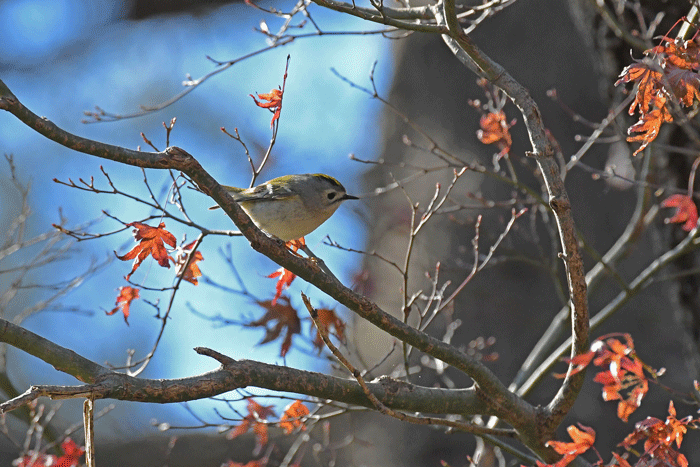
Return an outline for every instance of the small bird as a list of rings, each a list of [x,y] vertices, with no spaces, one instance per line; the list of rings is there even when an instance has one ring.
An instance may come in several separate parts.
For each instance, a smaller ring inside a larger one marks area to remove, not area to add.
[[[254,187],[245,189],[231,186],[223,186],[261,230],[286,242],[303,237],[316,229],[331,216],[344,201],[359,198],[348,194],[342,184],[332,177],[324,174],[298,174],[279,177]],[[216,209],[220,206],[213,206],[208,209]]]

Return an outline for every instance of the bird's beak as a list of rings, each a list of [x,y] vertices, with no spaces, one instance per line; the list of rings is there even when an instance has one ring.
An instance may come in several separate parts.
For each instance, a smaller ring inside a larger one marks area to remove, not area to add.
[[[357,197],[352,195],[346,194],[339,199],[342,200],[355,200],[360,199]]]

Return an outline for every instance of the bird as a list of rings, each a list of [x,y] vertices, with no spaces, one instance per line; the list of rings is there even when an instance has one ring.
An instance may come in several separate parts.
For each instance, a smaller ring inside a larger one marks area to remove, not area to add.
[[[287,242],[303,237],[315,230],[329,218],[344,201],[360,199],[355,196],[349,195],[341,183],[330,175],[317,173],[315,174],[303,174],[287,175],[275,178],[252,188],[244,188],[222,185],[238,203],[261,231]],[[208,209],[216,209],[221,206],[216,205]]]

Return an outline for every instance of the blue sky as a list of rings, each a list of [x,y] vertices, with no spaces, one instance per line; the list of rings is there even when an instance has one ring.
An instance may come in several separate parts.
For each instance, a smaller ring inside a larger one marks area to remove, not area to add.
[[[358,177],[365,167],[349,160],[350,152],[363,159],[375,159],[380,136],[379,103],[334,77],[330,68],[365,86],[373,61],[380,61],[374,77],[385,91],[391,76],[390,42],[380,36],[331,36],[303,39],[244,61],[215,77],[171,107],[147,116],[113,123],[82,124],[83,112],[98,106],[110,112],[129,113],[164,100],[179,92],[185,76],[200,77],[215,68],[206,56],[228,61],[266,46],[265,37],[251,31],[264,19],[274,31],[280,21],[246,5],[225,6],[203,15],[168,16],[139,21],[124,20],[117,4],[110,1],[6,0],[0,4],[0,42],[3,46],[0,70],[3,80],[27,107],[74,134],[130,148],[144,147],[141,131],[161,149],[165,147],[162,122],[178,117],[170,142],[192,153],[222,184],[245,185],[250,181],[249,165],[239,144],[224,135],[218,128],[237,129],[252,151],[267,147],[270,136],[270,113],[256,107],[248,94],[267,92],[281,84],[287,53],[291,57],[280,129],[270,165],[261,176],[263,180],[289,173],[324,172],[336,176],[352,194],[363,190]],[[59,208],[73,225],[99,217],[103,209],[129,223],[151,212],[121,196],[90,194],[53,183],[52,178],[63,180],[95,177],[98,186],[107,187],[99,166],[103,166],[118,187],[133,194],[146,194],[140,170],[72,152],[30,131],[11,115],[0,115],[0,147],[5,154],[13,154],[22,180],[31,181],[32,231],[40,234],[57,221]],[[122,364],[130,347],[142,357],[151,347],[159,326],[152,309],[144,303],[134,303],[128,328],[119,316],[106,317],[102,310],[111,308],[131,264],[114,261],[109,267],[60,302],[63,307],[76,306],[95,312],[90,316],[58,311],[39,313],[23,323],[28,328],[100,363]],[[196,287],[186,284],[178,296],[156,358],[143,376],[161,378],[189,376],[215,368],[218,364],[191,351],[194,346],[209,346],[234,358],[249,358],[282,364],[277,343],[256,347],[264,332],[233,327],[217,328],[188,312],[187,303],[204,312],[236,318],[261,314],[249,301],[202,284]],[[263,277],[277,266],[253,252],[241,238],[208,238],[203,247],[202,273],[223,284],[236,284],[217,251],[230,243],[248,287],[263,299],[270,295],[275,282]],[[365,200],[353,206],[346,205],[306,240],[346,284],[359,267],[359,258],[319,244],[326,234],[347,247],[362,248],[365,234],[359,213]],[[159,405],[120,404],[113,421],[102,424],[119,437],[135,434],[133,430],[150,430],[147,420],[194,422],[180,409],[170,412]],[[128,250],[134,245],[129,231],[103,239],[80,243],[81,255],[72,262],[44,269],[49,277],[66,273],[66,267],[80,271],[93,257],[99,261]],[[75,380],[14,350],[9,356],[28,372],[12,374],[20,390],[37,383],[76,384]],[[235,228],[220,211],[208,212],[212,201],[188,189],[185,203],[196,220],[215,230]],[[315,9],[314,19],[327,30],[361,30],[369,27],[337,13]],[[145,263],[132,279],[150,287],[170,284],[174,272]],[[292,367],[318,368],[319,362],[293,349],[285,362]],[[156,195],[168,180],[165,172],[147,171]],[[94,233],[114,230],[120,225],[108,219],[89,229]],[[177,238],[195,239],[195,232],[169,224]],[[296,301],[300,291],[315,293],[299,280],[290,289]],[[211,416],[211,402],[191,405],[204,417]],[[314,297],[319,306],[334,306],[328,297],[316,292]],[[167,294],[142,293],[148,300],[167,300]],[[5,194],[9,172],[5,166],[0,173]],[[119,428],[120,417],[129,417],[129,425]]]

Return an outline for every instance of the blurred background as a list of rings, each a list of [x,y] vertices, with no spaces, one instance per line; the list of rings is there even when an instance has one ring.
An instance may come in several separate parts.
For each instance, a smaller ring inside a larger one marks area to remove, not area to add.
[[[391,77],[390,43],[378,35],[310,37],[245,60],[163,111],[139,118],[107,123],[80,123],[95,106],[121,115],[140,111],[140,105],[155,105],[182,91],[186,77],[199,77],[217,68],[207,57],[224,62],[268,46],[264,35],[253,31],[263,19],[278,29],[283,21],[241,3],[183,3],[156,2],[20,0],[0,2],[0,76],[28,108],[72,133],[132,149],[150,150],[140,135],[141,131],[160,149],[166,148],[163,123],[178,118],[170,142],[191,152],[220,183],[247,187],[252,175],[243,147],[219,129],[238,130],[257,164],[269,145],[271,113],[256,106],[249,94],[265,93],[282,85],[287,55],[291,55],[281,126],[271,157],[257,183],[285,174],[323,172],[337,177],[352,194],[363,190],[358,177],[364,167],[349,160],[349,153],[373,160],[379,140],[377,102],[344,84],[330,72],[332,68],[352,80],[365,83],[375,60],[377,82],[384,87]],[[113,251],[123,255],[135,245],[130,228],[119,234],[76,244],[76,254],[32,272],[36,283],[48,284],[79,276],[91,266],[110,263],[73,290],[50,303],[49,310],[28,317],[22,325],[99,363],[125,364],[128,349],[137,349],[133,359],[143,358],[153,346],[160,327],[153,308],[142,302],[132,306],[128,327],[119,314],[107,317],[103,311],[111,309],[132,263],[115,260]],[[18,180],[30,185],[29,203],[32,209],[28,238],[50,230],[65,217],[68,228],[99,219],[88,231],[95,234],[119,230],[121,224],[104,216],[102,210],[128,223],[153,213],[149,208],[120,196],[86,193],[53,182],[95,178],[95,186],[110,189],[99,167],[103,167],[117,188],[138,196],[149,197],[141,170],[73,152],[40,137],[6,114],[0,125],[0,149],[15,159]],[[193,375],[216,368],[216,362],[193,353],[192,347],[208,346],[235,358],[248,358],[305,368],[324,369],[325,363],[308,344],[281,359],[279,342],[257,347],[264,334],[262,329],[242,329],[237,326],[216,327],[189,310],[233,319],[259,317],[259,310],[247,297],[233,295],[203,283],[196,287],[186,282],[178,297],[157,353],[143,377],[172,378]],[[220,250],[231,247],[246,287],[261,300],[272,299],[276,280],[264,277],[278,269],[275,264],[252,251],[241,237],[212,237],[203,251],[203,275],[232,288],[240,288]],[[306,241],[346,283],[358,269],[358,257],[320,245],[326,234],[345,246],[358,249],[364,247],[363,203],[346,206]],[[198,423],[179,406],[117,404],[118,408],[97,429],[114,439],[131,439],[151,432],[150,419],[184,425]],[[32,384],[76,382],[20,351],[7,351],[12,381],[20,391]],[[191,217],[211,229],[237,230],[221,211],[207,211],[213,200],[192,190],[184,189],[185,204]],[[20,196],[10,180],[9,164],[1,161],[1,221],[8,226],[21,211]],[[55,295],[55,290],[23,290],[4,307],[9,318]],[[155,287],[172,285],[173,272],[146,264],[131,278],[137,283]],[[167,173],[147,171],[149,184],[160,203],[165,203],[171,179]],[[361,29],[359,22],[320,10],[317,19],[326,25],[334,15],[333,30]],[[166,221],[166,226],[179,240],[194,241],[196,232]],[[192,410],[211,415],[211,401],[192,403]],[[37,254],[37,249],[15,255],[13,261],[19,265]],[[142,291],[142,299],[166,299],[168,294]],[[332,306],[325,296],[318,296],[318,306]],[[70,408],[58,413],[76,422]],[[308,291],[308,286],[297,280],[295,288]],[[283,408],[287,401],[269,402]]]
[[[322,242],[326,234],[344,247],[379,251],[391,261],[403,262],[411,200],[426,206],[438,183],[450,183],[451,171],[434,172],[385,195],[373,196],[372,191],[412,173],[410,166],[435,166],[435,158],[405,142],[419,137],[409,125],[376,100],[341,81],[332,70],[362,86],[370,87],[369,74],[375,62],[374,80],[379,92],[441,145],[463,159],[493,168],[496,149],[477,142],[479,115],[467,101],[485,97],[474,76],[456,61],[438,37],[415,34],[397,41],[380,35],[312,35],[241,61],[169,107],[139,118],[84,124],[85,110],[129,114],[162,102],[183,90],[182,80],[201,77],[217,68],[209,59],[228,61],[267,47],[261,21],[274,33],[284,20],[238,2],[7,0],[0,3],[0,76],[26,106],[70,132],[110,144],[147,150],[141,132],[161,150],[166,146],[163,123],[178,117],[169,142],[188,151],[221,183],[244,186],[250,182],[250,168],[241,146],[219,130],[236,128],[256,159],[270,143],[270,113],[256,107],[249,95],[280,87],[288,53],[291,58],[277,143],[261,180],[289,173],[321,172],[336,176],[352,194],[366,195],[358,204],[347,203],[306,241],[345,284],[358,283],[363,292],[399,316],[401,280],[384,263],[327,247]],[[566,159],[582,146],[574,137],[592,132],[545,95],[554,87],[561,101],[594,123],[603,119],[611,105],[625,96],[612,90],[615,75],[629,62],[629,46],[614,39],[592,11],[593,2],[517,1],[474,31],[473,40],[531,91]],[[525,357],[565,301],[556,286],[563,278],[550,234],[535,220],[522,222],[507,238],[500,257],[464,290],[448,319],[436,321],[430,332],[441,337],[454,317],[462,320],[451,341],[461,346],[481,337],[495,336],[498,359],[489,366],[507,383],[514,377]],[[77,243],[75,255],[32,272],[35,284],[78,278],[93,265],[107,265],[52,301],[46,310],[28,317],[21,325],[97,362],[123,365],[130,348],[141,358],[152,348],[160,327],[152,305],[134,301],[128,327],[118,314],[107,317],[131,264],[114,260],[113,250],[124,255],[134,244],[129,230],[99,239]],[[35,134],[8,114],[0,118],[0,150],[13,155],[19,180],[30,183],[28,236],[41,234],[64,217],[69,227],[98,219],[88,230],[94,233],[116,231],[122,225],[102,215],[103,210],[127,223],[152,214],[149,208],[120,196],[79,191],[52,182],[95,178],[95,186],[109,190],[101,165],[119,190],[148,197],[141,171],[70,151]],[[234,319],[260,316],[250,299],[204,283],[182,286],[154,359],[142,376],[159,379],[191,376],[217,367],[212,360],[196,355],[191,348],[204,345],[231,356],[327,372],[330,366],[299,338],[286,358],[279,357],[279,341],[258,347],[263,330],[216,325],[191,311]],[[184,407],[97,401],[98,410],[115,403],[115,408],[97,422],[99,465],[219,465],[229,457],[242,461],[252,451],[252,437],[233,443],[220,436],[190,438],[183,429],[160,434],[152,421],[185,427],[216,419],[213,401],[195,401]],[[379,466],[466,465],[476,446],[471,436],[403,425],[380,415],[353,414],[331,439],[339,443],[348,431],[354,440],[338,452],[339,464]],[[696,375],[692,334],[676,298],[678,285],[668,280],[645,291],[598,332],[631,332],[649,365],[668,368],[665,384],[687,391]],[[491,209],[467,209],[454,216],[440,216],[417,238],[411,272],[413,290],[426,286],[425,274],[440,260],[442,278],[460,282],[471,265],[474,217],[484,213],[483,252],[495,241],[510,215],[510,206]],[[634,207],[634,192],[574,169],[566,179],[578,227],[593,248],[604,253],[623,230]],[[275,280],[264,278],[278,267],[250,249],[243,238],[208,237],[202,247],[204,276],[233,288],[241,287],[220,251],[230,248],[246,288],[260,299],[271,299]],[[600,429],[598,449],[607,454],[632,428],[616,418],[614,404],[601,402],[599,386],[589,380],[569,420]],[[374,376],[402,369],[391,339],[338,310],[351,326],[351,345],[369,368],[382,361]],[[73,379],[14,349],[7,349],[8,378],[19,392],[33,384],[76,384]],[[660,224],[641,237],[619,272],[629,278],[671,242]],[[453,194],[467,202],[468,194],[495,201],[512,199],[512,188],[468,173]],[[185,189],[185,204],[191,217],[211,229],[234,228],[221,211],[206,211],[213,201],[201,194]],[[0,219],[6,226],[20,213],[21,201],[6,164],[0,172]],[[381,29],[340,14],[312,7],[313,20],[326,32]],[[627,144],[597,145],[585,157],[596,168],[631,165]],[[432,363],[416,359],[416,384],[467,387],[471,382],[462,375],[428,371]],[[9,319],[57,293],[52,289],[28,287],[3,305]],[[513,158],[531,186],[539,186],[523,153],[530,149],[521,120],[514,128]],[[171,286],[173,272],[144,264],[132,279],[149,286]],[[651,414],[664,418],[669,396],[654,390],[632,422]],[[148,183],[161,203],[166,203],[169,175],[147,170]],[[78,402],[66,402],[55,418],[57,427],[80,423]],[[611,280],[591,296],[592,312],[601,309],[619,290]],[[546,404],[559,383],[549,378],[529,400]],[[194,240],[196,232],[165,223],[178,239]],[[291,296],[314,291],[298,280],[292,285]],[[360,159],[385,161],[377,168],[349,160],[349,153]],[[331,465],[327,458],[307,456],[308,465]],[[17,265],[34,258],[36,250],[14,256]],[[181,436],[169,458],[166,454],[171,434]],[[314,293],[319,306],[335,306],[325,295]],[[143,291],[145,300],[164,299],[164,294]],[[685,447],[692,466],[700,454]],[[520,117],[515,108],[505,107],[508,119]],[[287,401],[261,401],[281,409]],[[263,7],[292,8],[268,2]]]

